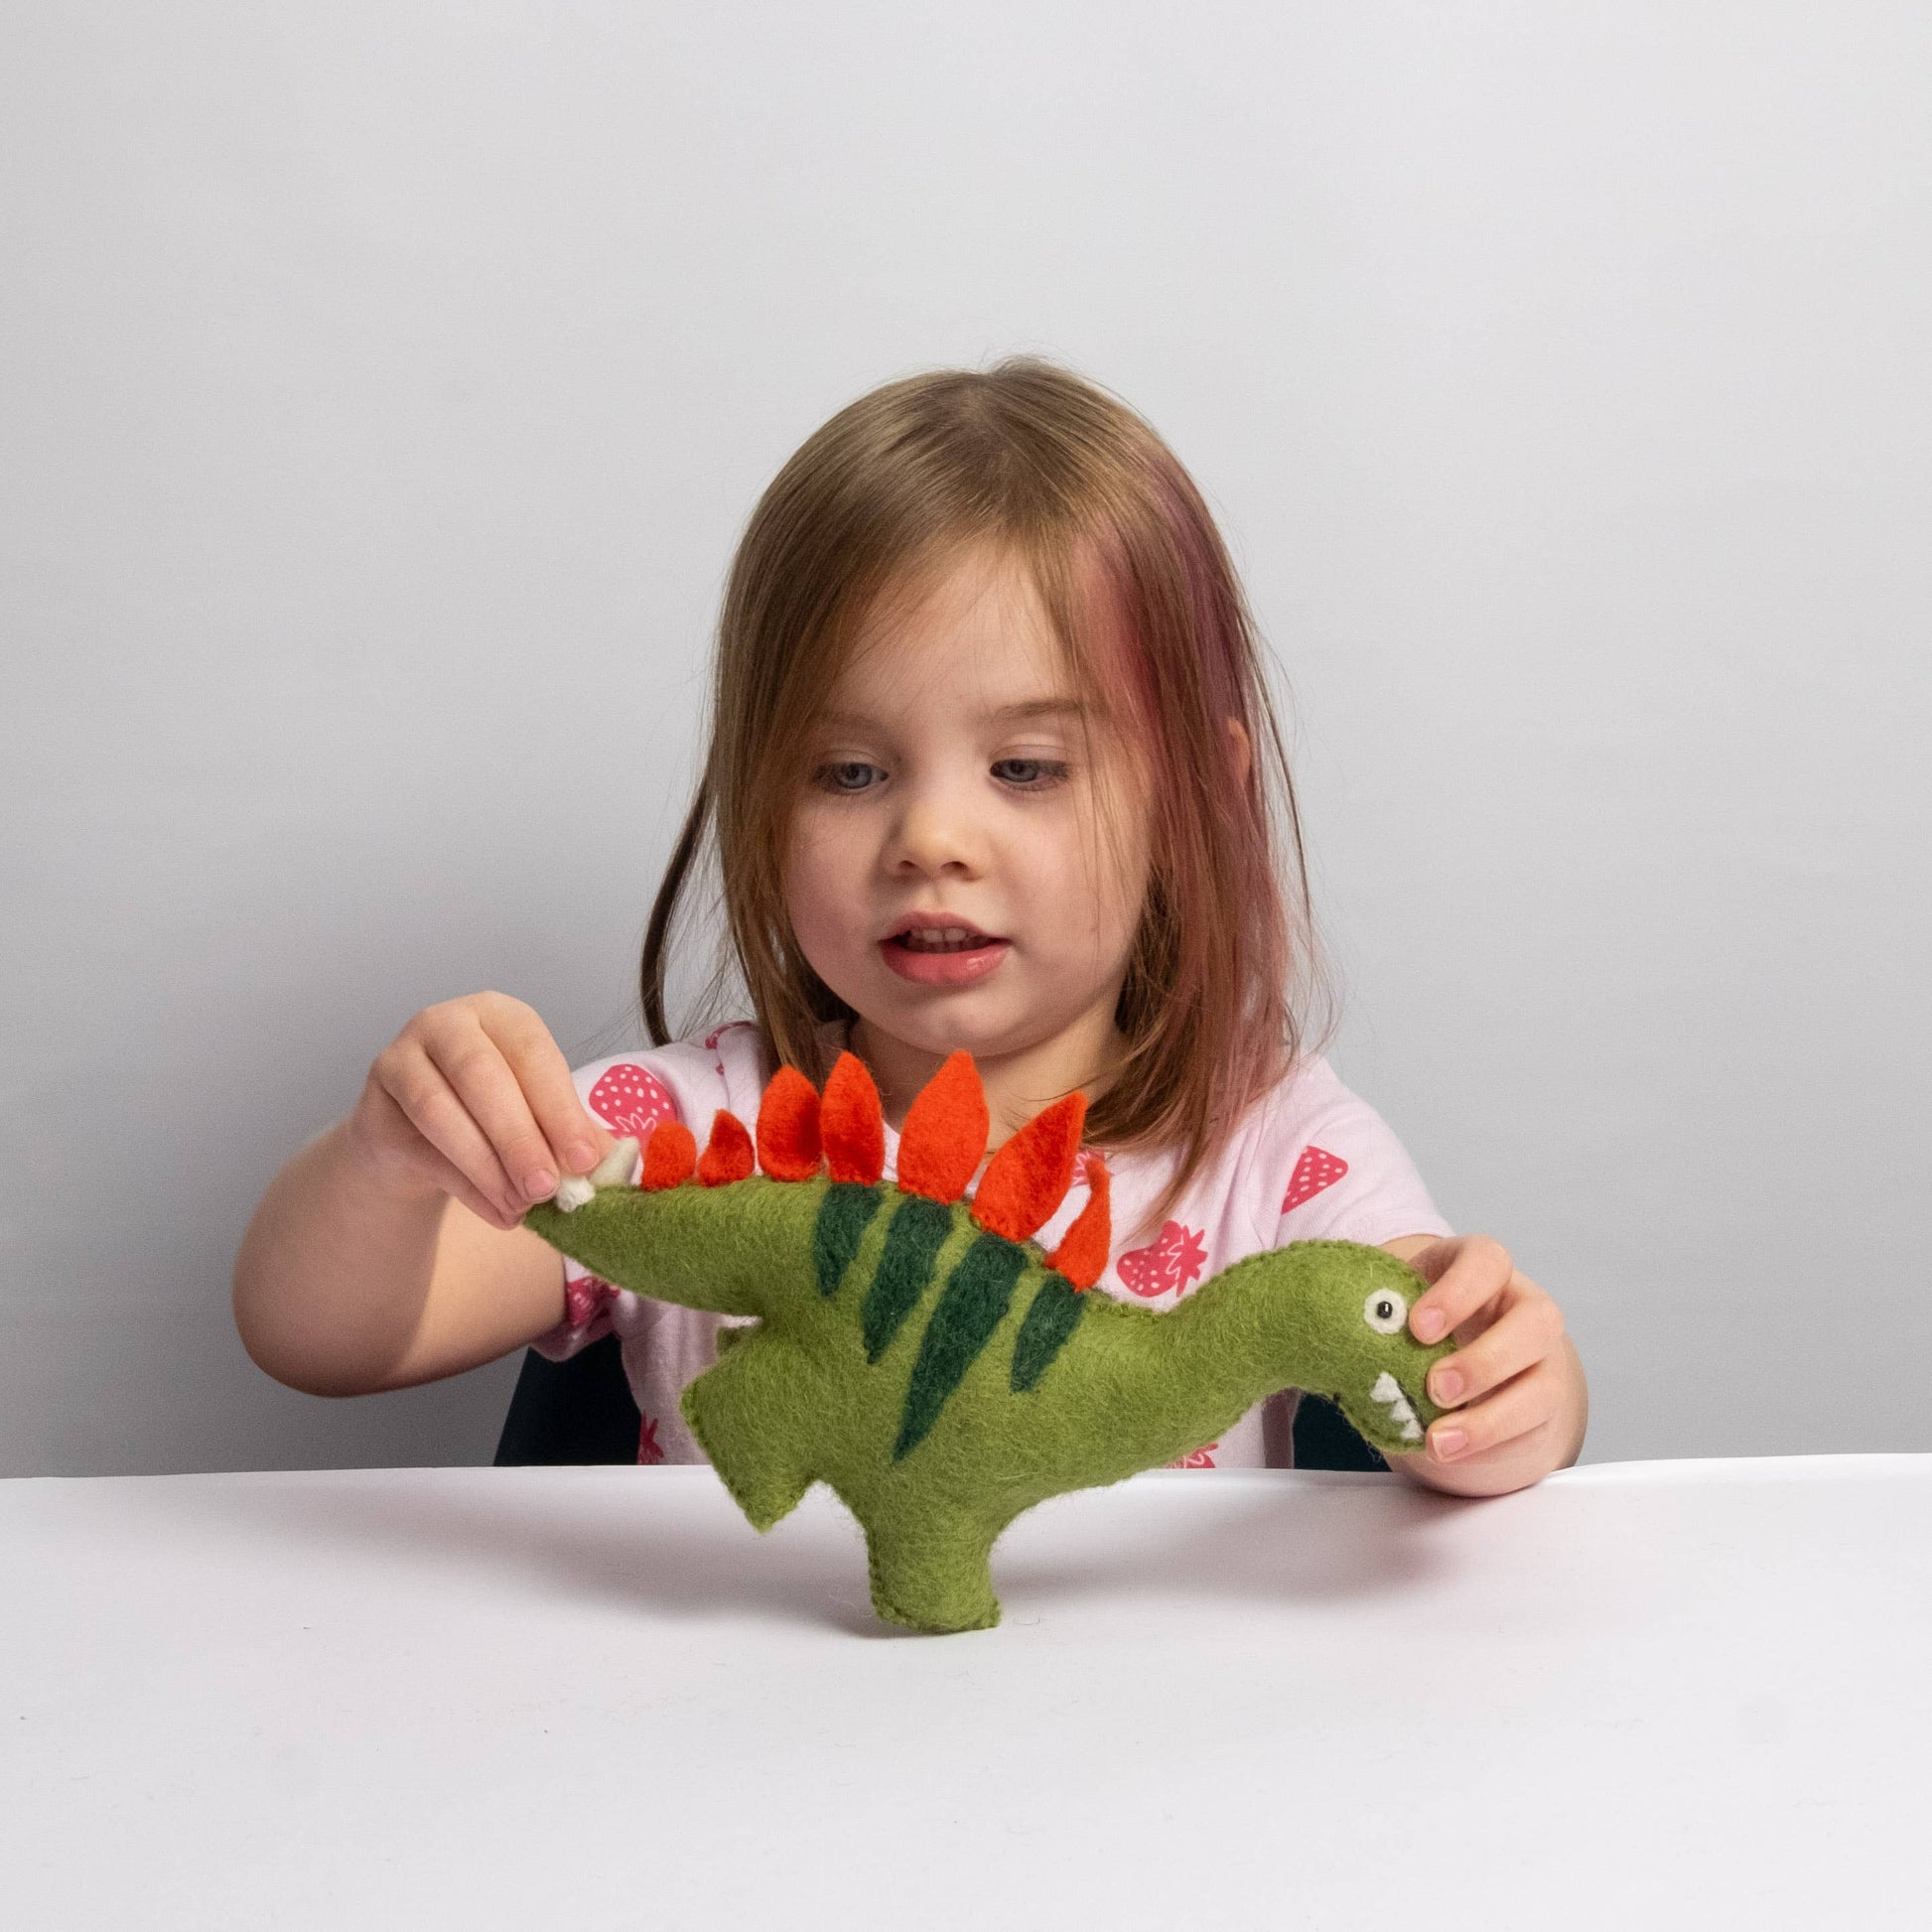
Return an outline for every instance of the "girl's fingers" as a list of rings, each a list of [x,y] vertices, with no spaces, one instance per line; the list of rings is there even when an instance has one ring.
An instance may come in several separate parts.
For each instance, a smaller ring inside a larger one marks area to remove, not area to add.
[[[461,1201],[483,1221],[504,1229],[521,1221],[521,1210],[508,1204],[506,1178],[492,1161],[485,1143],[431,1065],[406,1082],[378,1060],[370,1088],[373,1099],[392,1123],[386,1135],[395,1144],[408,1144],[410,1172]],[[436,1140],[439,1133],[468,1148],[483,1174],[478,1180],[451,1160]],[[390,1081],[403,1085],[412,1098],[405,1104]],[[430,1090],[431,1080],[442,1090],[440,1095]],[[468,1122],[468,1135],[463,1134],[462,1122]]]
[[[1554,1300],[1525,1277],[1513,1276],[1507,1303],[1499,1316],[1473,1340],[1431,1365],[1426,1385],[1430,1399],[1445,1409],[1472,1401],[1554,1353],[1564,1334],[1564,1319]]]
[[[538,1014],[524,1003],[506,998],[478,1004],[478,1021],[508,1061],[547,1148],[556,1173],[588,1173],[608,1151],[615,1138],[590,1116],[578,1096],[568,1061]]]
[[[471,1179],[434,1148],[425,1148],[424,1158],[434,1169],[437,1180],[442,1189],[489,1225],[505,1231],[521,1226],[523,1211],[520,1207],[507,1207],[479,1189]]]
[[[1545,1358],[1477,1403],[1439,1418],[1426,1433],[1425,1449],[1436,1460],[1447,1461],[1489,1452],[1553,1420],[1560,1406],[1561,1382],[1555,1366]],[[1459,1433],[1463,1442],[1446,1448],[1444,1439]]]
[[[1410,1329],[1421,1342],[1432,1343],[1467,1324],[1509,1282],[1514,1268],[1510,1254],[1495,1238],[1480,1233],[1456,1237],[1436,1252],[1449,1255],[1429,1289],[1418,1299],[1410,1313]]]
[[[497,1150],[450,1079],[449,1069],[432,1056],[429,1042],[409,1042],[394,1066],[384,1073],[382,1083],[433,1155],[440,1155],[490,1203],[502,1225],[520,1217],[526,1204],[498,1157]],[[475,1086],[482,1077],[472,1058],[459,1048],[444,1048],[469,1071],[462,1076]]]
[[[503,1192],[518,1208],[555,1192],[562,1168],[538,1126],[517,1077],[495,1041],[473,1013],[452,1028],[434,1030],[425,1037],[425,1051],[487,1144],[491,1161],[504,1180]],[[468,1136],[463,1147],[452,1148],[437,1138],[437,1144],[466,1172],[481,1179],[473,1161],[467,1158]]]

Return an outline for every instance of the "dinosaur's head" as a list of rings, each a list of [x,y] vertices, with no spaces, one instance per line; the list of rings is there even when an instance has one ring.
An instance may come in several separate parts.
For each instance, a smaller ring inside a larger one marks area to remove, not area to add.
[[[1427,1398],[1424,1379],[1432,1362],[1455,1346],[1449,1337],[1425,1346],[1408,1330],[1408,1313],[1429,1285],[1410,1265],[1379,1247],[1339,1240],[1297,1241],[1238,1260],[1177,1305],[1164,1319],[1182,1323],[1207,1360],[1240,1363],[1254,1384],[1272,1389],[1293,1386],[1333,1399],[1365,1440],[1383,1452],[1413,1452],[1421,1448],[1424,1432],[1441,1410]]]
[[[1449,1336],[1428,1345],[1418,1341],[1408,1327],[1409,1312],[1429,1285],[1407,1262],[1379,1247],[1342,1241],[1306,1241],[1275,1252],[1297,1260],[1298,1294],[1306,1299],[1305,1358],[1298,1380],[1303,1388],[1333,1398],[1362,1438],[1383,1452],[1414,1452],[1421,1448],[1425,1430],[1443,1411],[1427,1397],[1426,1375],[1433,1362],[1456,1346]]]

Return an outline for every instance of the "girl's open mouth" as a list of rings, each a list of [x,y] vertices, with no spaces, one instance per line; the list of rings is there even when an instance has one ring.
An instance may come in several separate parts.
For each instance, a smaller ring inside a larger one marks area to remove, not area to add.
[[[901,977],[919,984],[954,987],[977,982],[997,967],[1011,947],[1009,940],[973,933],[957,940],[937,940],[906,932],[879,942],[879,952],[889,966]]]

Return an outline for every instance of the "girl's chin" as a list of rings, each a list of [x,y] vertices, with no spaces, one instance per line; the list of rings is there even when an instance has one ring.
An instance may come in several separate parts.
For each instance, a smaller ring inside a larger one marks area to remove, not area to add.
[[[875,948],[881,959],[898,978],[916,985],[949,989],[978,985],[997,971],[1011,949],[1011,940],[999,939],[977,947],[955,951],[917,951],[888,939]]]

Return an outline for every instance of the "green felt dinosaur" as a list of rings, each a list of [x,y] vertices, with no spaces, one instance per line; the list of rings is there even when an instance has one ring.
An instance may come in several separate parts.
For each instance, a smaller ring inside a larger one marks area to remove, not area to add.
[[[895,1184],[883,1180],[883,1122],[877,1090],[859,1058],[842,1053],[820,1095],[797,1068],[780,1067],[761,1099],[756,1142],[741,1120],[719,1109],[703,1154],[682,1122],[661,1121],[648,1134],[636,1185],[637,1143],[621,1140],[588,1181],[573,1177],[524,1224],[605,1281],[668,1303],[758,1319],[720,1332],[720,1360],[686,1386],[681,1407],[692,1432],[751,1523],[763,1532],[795,1507],[814,1480],[825,1480],[865,1528],[874,1606],[883,1618],[926,1632],[988,1628],[1001,1616],[988,1565],[993,1543],[1019,1513],[1054,1494],[1112,1482],[1173,1460],[1220,1435],[1261,1398],[1289,1386],[1331,1396],[1366,1440],[1383,1449],[1414,1449],[1439,1410],[1426,1399],[1425,1370],[1454,1343],[1419,1344],[1405,1324],[1424,1278],[1382,1248],[1331,1239],[1299,1242],[1237,1261],[1161,1313],[1091,1291],[1109,1255],[1108,1174],[1097,1154],[1086,1155],[1090,1200],[1050,1256],[1028,1238],[1053,1213],[1071,1181],[1086,1102],[1078,1092],[1052,1104],[995,1152],[970,1200],[963,1192],[985,1154],[989,1116],[976,1068],[963,1050],[947,1060],[907,1110]]]

